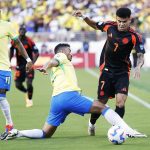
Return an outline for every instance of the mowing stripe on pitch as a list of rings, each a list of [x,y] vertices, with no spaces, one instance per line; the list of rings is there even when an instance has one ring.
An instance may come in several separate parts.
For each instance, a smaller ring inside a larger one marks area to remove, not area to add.
[[[145,107],[149,109],[150,109],[150,104],[145,101],[142,99],[129,92],[128,95],[131,99],[139,103]],[[90,69],[86,69],[84,70],[93,76],[97,78],[99,78],[99,74],[98,74],[92,70]]]

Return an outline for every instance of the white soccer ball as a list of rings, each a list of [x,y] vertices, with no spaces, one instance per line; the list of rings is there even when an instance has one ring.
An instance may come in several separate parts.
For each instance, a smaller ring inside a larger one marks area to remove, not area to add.
[[[109,129],[107,134],[108,138],[108,139],[111,143],[115,144],[115,145],[124,143],[127,138],[127,136],[124,130],[124,128],[123,130],[120,126],[114,125],[116,126],[113,126]]]

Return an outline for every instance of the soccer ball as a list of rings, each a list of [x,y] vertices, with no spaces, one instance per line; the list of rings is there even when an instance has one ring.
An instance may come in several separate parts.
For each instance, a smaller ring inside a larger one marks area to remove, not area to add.
[[[127,136],[124,130],[124,128],[123,130],[120,126],[114,125],[116,126],[113,126],[109,129],[107,134],[108,138],[108,140],[112,143],[116,145],[124,143],[127,138]]]

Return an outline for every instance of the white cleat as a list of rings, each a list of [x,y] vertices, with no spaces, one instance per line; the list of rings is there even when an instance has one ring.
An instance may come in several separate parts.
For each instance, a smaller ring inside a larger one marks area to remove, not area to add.
[[[19,132],[17,129],[13,129],[10,131],[9,132],[6,138],[4,139],[9,140],[17,138],[17,136]]]
[[[33,105],[33,101],[32,100],[28,100],[27,98],[26,103],[26,107],[29,108],[27,107],[32,107]]]
[[[139,132],[135,130],[132,131],[126,134],[128,137],[133,138],[147,138],[147,135]]]
[[[93,125],[89,122],[91,121],[89,119],[88,131],[88,135],[93,136],[95,136],[95,125]]]

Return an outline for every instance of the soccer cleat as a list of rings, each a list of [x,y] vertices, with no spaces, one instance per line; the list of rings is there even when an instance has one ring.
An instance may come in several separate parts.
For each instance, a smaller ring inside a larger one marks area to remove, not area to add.
[[[147,138],[147,135],[139,132],[135,130],[132,131],[126,134],[129,138]]]
[[[11,131],[13,129],[13,125],[6,125],[5,128],[6,131],[0,135],[0,140],[5,140],[10,130]]]
[[[33,105],[33,101],[31,100],[26,100],[26,107],[29,108],[27,107],[32,107]]]
[[[9,131],[5,139],[8,140],[14,139],[18,137],[17,136],[19,132],[17,129],[11,129],[13,130]]]
[[[95,125],[92,125],[89,119],[88,132],[88,134],[91,136],[95,136]]]
[[[6,131],[0,135],[0,140],[5,140],[8,135],[8,131],[7,133]]]

